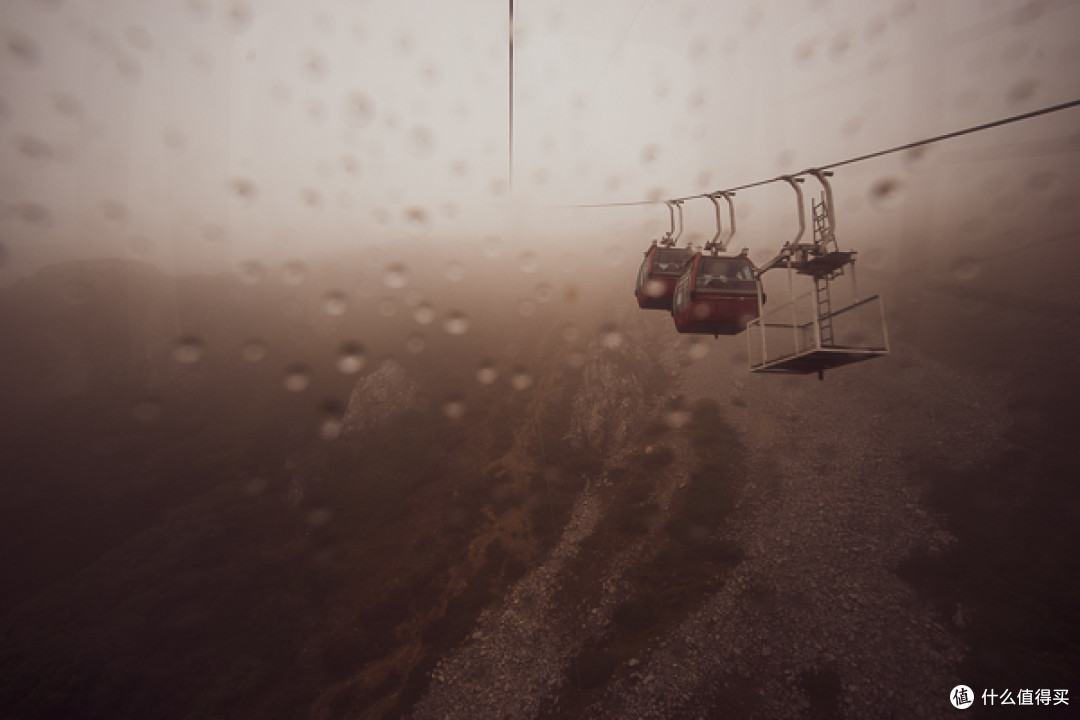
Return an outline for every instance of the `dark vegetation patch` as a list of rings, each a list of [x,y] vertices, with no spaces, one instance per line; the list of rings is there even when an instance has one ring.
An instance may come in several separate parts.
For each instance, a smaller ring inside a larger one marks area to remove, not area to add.
[[[279,307],[298,290],[268,284],[240,289],[233,277],[168,280],[152,271],[121,263],[86,272],[94,289],[87,304],[52,304],[48,277],[0,294],[0,326],[22,355],[8,354],[0,388],[0,445],[6,464],[0,483],[0,556],[9,572],[0,597],[7,610],[0,627],[0,717],[120,718],[303,717],[330,685],[359,677],[374,663],[380,664],[372,684],[354,683],[327,703],[332,715],[355,718],[379,704],[394,718],[406,713],[423,690],[429,669],[530,566],[512,547],[555,542],[587,474],[602,466],[598,454],[563,447],[576,375],[567,369],[540,417],[527,413],[528,393],[507,393],[507,383],[484,388],[475,383],[476,349],[500,347],[507,333],[487,335],[475,317],[468,347],[441,335],[431,338],[431,354],[406,360],[427,397],[439,399],[467,385],[465,417],[454,423],[443,416],[437,400],[378,429],[326,443],[317,437],[327,397],[342,409],[357,378],[332,369],[343,335],[353,331],[321,316],[317,296],[295,299],[309,316],[286,320]],[[186,366],[172,359],[172,337],[150,337],[133,316],[170,283],[183,285],[175,300],[185,328],[197,328],[206,351],[200,362]],[[519,507],[533,508],[535,538],[489,543],[484,561],[463,588],[448,596],[449,578],[493,513]],[[521,489],[486,468],[510,448],[522,423],[536,421],[545,444],[528,448],[546,470]],[[286,360],[313,367],[312,385],[300,394],[281,386]],[[269,357],[255,366],[240,360],[239,349],[253,336],[267,341]],[[415,667],[387,667],[394,652],[408,642],[423,650]],[[379,343],[375,317],[363,337],[370,349]],[[27,317],[27,307],[58,317]],[[299,469],[285,469],[287,458],[300,458]],[[64,382],[82,389],[54,393]],[[150,396],[149,410],[132,411]],[[537,368],[553,365],[537,354]]]
[[[932,600],[944,618],[972,649],[961,675],[971,687],[1068,688],[1080,663],[1080,618],[1075,611],[1080,592],[1080,561],[1074,549],[1080,544],[1080,506],[1077,502],[1080,463],[1073,449],[1077,398],[1062,394],[1051,397],[1030,396],[1015,409],[1017,420],[1008,445],[994,462],[975,470],[952,472],[934,464],[924,464],[920,474],[928,486],[930,502],[946,516],[949,529],[959,539],[951,548],[936,554],[916,552],[900,565],[897,573]]]
[[[577,388],[577,378],[567,373],[545,404],[549,411],[533,419],[518,405],[522,400],[515,398],[509,403],[494,406],[485,425],[520,427],[522,416],[536,423],[536,447],[529,447],[529,457],[539,461],[539,471],[532,475],[523,491],[510,486],[511,480],[491,473],[464,478],[453,497],[447,512],[447,534],[468,534],[484,516],[484,507],[499,512],[521,505],[526,509],[530,530],[529,545],[540,554],[554,545],[563,532],[575,501],[590,476],[598,472],[603,465],[600,454],[592,450],[576,448],[561,440],[567,433],[571,417],[569,402]],[[510,584],[523,576],[529,569],[526,559],[513,554],[505,543],[496,538],[486,546],[483,564],[464,587],[447,601],[444,612],[425,626],[421,634],[422,658],[412,669],[398,693],[395,702],[385,715],[388,720],[407,715],[426,690],[431,672],[440,658],[464,641],[482,611],[498,601]],[[509,451],[513,441],[513,434],[507,434],[494,457]]]
[[[690,406],[691,427],[704,430],[692,430],[693,466],[687,486],[674,497],[675,509],[654,536],[660,547],[650,558],[628,570],[629,598],[613,610],[611,630],[605,637],[587,644],[567,672],[559,705],[560,713],[576,713],[599,699],[608,683],[620,673],[629,672],[627,661],[646,656],[652,641],[698,606],[707,595],[720,587],[730,570],[744,559],[739,546],[723,538],[722,529],[733,509],[735,498],[745,480],[744,451],[731,427],[723,419],[717,403],[703,399]],[[614,531],[606,536],[616,539],[613,546],[599,547],[599,540],[583,545],[581,553],[592,552],[593,562],[601,562],[606,553],[616,552],[622,544],[650,531],[649,524],[657,509],[649,497],[668,465],[638,463],[630,472],[631,476],[610,499],[607,522]],[[664,435],[654,423],[647,432]],[[601,527],[593,537],[604,537],[605,529]]]

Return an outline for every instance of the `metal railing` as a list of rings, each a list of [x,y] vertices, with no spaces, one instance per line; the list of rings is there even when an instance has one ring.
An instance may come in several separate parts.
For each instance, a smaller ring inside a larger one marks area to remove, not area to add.
[[[879,296],[875,295],[853,302],[832,312],[825,319],[832,324],[832,342],[823,346],[821,328],[823,318],[819,316],[817,302],[813,291],[809,291],[749,322],[747,328],[750,369],[757,369],[791,358],[801,357],[817,351],[831,352],[838,351],[853,353],[877,353],[888,352],[888,342],[883,305]]]

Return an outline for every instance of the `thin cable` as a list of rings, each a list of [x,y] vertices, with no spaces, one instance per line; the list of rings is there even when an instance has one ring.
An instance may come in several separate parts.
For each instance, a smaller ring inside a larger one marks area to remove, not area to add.
[[[594,84],[594,91],[596,85],[599,85],[615,57],[621,49],[624,43],[635,23],[639,15],[647,0],[642,0],[637,9],[630,23],[625,30],[621,38],[605,64],[600,74]]]
[[[830,169],[878,157],[882,155],[899,152],[961,136],[1029,119],[1080,105],[1080,99],[1058,105],[1007,118],[949,133],[932,138],[861,156],[823,166],[818,169]]]
[[[509,40],[508,44],[509,54],[509,129],[508,189],[508,193],[512,200],[513,186],[513,146],[514,124],[514,49],[513,45],[514,33],[514,5],[513,0],[509,0]]]
[[[958,137],[1080,106],[1080,98],[1069,102],[1018,115],[909,143],[899,146],[819,166],[817,170],[828,170],[894,153],[900,152]],[[677,202],[705,198],[723,192],[733,192],[783,181],[785,176],[775,177],[718,191],[670,199]],[[564,208],[590,208],[649,205],[669,202],[665,200],[645,200],[625,202],[556,206]],[[803,173],[791,173],[797,175]]]

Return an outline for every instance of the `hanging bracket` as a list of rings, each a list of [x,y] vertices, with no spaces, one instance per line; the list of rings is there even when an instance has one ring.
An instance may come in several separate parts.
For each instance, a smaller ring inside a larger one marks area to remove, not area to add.
[[[660,240],[660,244],[669,247],[674,247],[678,240],[682,236],[683,227],[682,200],[669,200],[664,202],[668,206],[671,223],[671,230]],[[675,209],[678,208],[678,225],[676,232]]]
[[[726,250],[736,233],[736,224],[733,203],[731,198],[736,193],[728,191],[722,191],[705,196],[714,204],[716,212],[717,233],[709,242],[705,244],[704,249],[711,251],[715,255]],[[728,206],[730,225],[730,231],[726,238],[721,241],[722,230],[721,213],[720,207],[717,201],[718,197],[723,197]]]

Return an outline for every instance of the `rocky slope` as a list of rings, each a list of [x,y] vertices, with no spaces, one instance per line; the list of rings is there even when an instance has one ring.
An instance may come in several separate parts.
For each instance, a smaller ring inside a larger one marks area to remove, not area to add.
[[[946,699],[966,652],[949,623],[963,623],[963,607],[951,619],[942,616],[895,574],[896,567],[913,551],[941,552],[954,540],[925,507],[911,468],[920,456],[941,459],[959,470],[989,462],[1007,426],[999,393],[944,367],[901,350],[891,358],[831,373],[824,384],[808,377],[753,376],[720,356],[728,340],[712,344],[713,356],[681,363],[670,355],[679,347],[700,358],[702,346],[671,346],[658,326],[645,322],[623,336],[625,348],[601,344],[589,349],[590,393],[575,400],[574,440],[610,443],[606,469],[641,460],[640,432],[626,432],[641,415],[660,416],[679,429],[685,421],[677,411],[660,414],[669,396],[644,397],[643,378],[654,365],[683,368],[674,394],[719,399],[745,450],[747,475],[732,515],[713,531],[746,553],[715,591],[693,598],[693,609],[613,670],[610,681],[573,707],[558,704],[574,690],[576,666],[588,641],[617,635],[611,611],[630,600],[635,590],[623,581],[628,569],[653,557],[665,540],[655,529],[673,518],[671,501],[687,483],[689,454],[682,428],[668,443],[677,456],[654,485],[650,495],[661,516],[646,536],[608,555],[582,545],[611,510],[620,479],[605,471],[579,497],[557,547],[495,606],[484,612],[468,640],[440,662],[414,717],[536,717],[549,714],[589,717],[943,717],[954,712]],[[569,561],[581,552],[594,553],[589,566],[599,590],[584,595],[563,590],[576,582]]]

